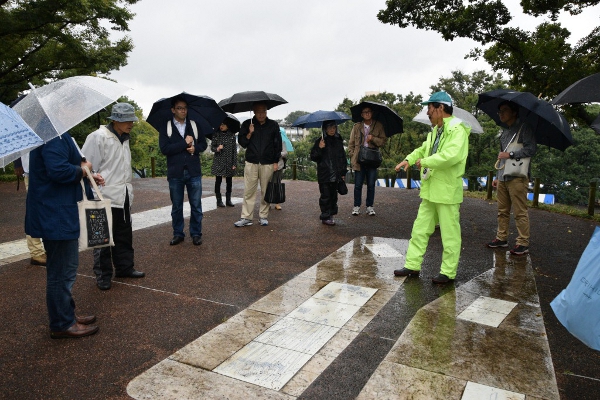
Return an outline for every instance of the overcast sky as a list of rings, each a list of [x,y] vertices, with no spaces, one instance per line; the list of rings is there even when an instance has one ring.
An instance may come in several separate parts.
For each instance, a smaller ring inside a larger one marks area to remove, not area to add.
[[[464,55],[477,44],[467,38],[446,43],[438,33],[407,28],[403,29],[381,23],[375,16],[385,5],[385,0],[305,0],[301,1],[279,0],[228,0],[212,1],[180,0],[173,2],[158,0],[142,0],[130,8],[136,15],[129,25],[135,49],[129,54],[128,65],[110,75],[113,79],[132,88],[126,95],[137,102],[147,116],[154,101],[183,92],[206,95],[219,101],[237,92],[252,90],[261,90],[278,94],[289,102],[269,110],[269,118],[283,119],[292,111],[332,110],[346,97],[357,101],[368,91],[383,91],[405,95],[412,92],[428,98],[431,85],[437,83],[440,77],[448,77],[453,69],[468,73],[489,68],[483,61],[464,60]],[[563,18],[562,23],[573,33],[572,44],[600,23],[600,7],[596,6],[577,17]],[[516,22],[523,28],[531,30],[543,20],[521,17]],[[505,3],[520,11],[519,0],[507,0]],[[241,120],[248,119],[249,112],[237,115]]]

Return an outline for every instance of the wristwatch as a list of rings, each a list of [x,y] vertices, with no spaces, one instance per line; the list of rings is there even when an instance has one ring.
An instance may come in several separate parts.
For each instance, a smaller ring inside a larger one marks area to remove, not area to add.
[[[514,152],[511,151],[509,154],[511,160],[512,159],[514,158]]]

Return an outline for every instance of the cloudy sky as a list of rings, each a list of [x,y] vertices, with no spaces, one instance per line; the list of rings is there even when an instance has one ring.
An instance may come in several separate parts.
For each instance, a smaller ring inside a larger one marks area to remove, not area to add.
[[[464,55],[477,44],[467,38],[446,43],[438,33],[385,25],[376,19],[377,12],[385,7],[385,0],[306,0],[300,1],[278,0],[228,0],[212,1],[180,0],[173,2],[158,0],[143,0],[130,8],[136,15],[129,27],[135,49],[130,53],[127,66],[111,74],[111,78],[133,89],[126,94],[141,106],[146,116],[155,101],[184,91],[209,96],[219,101],[237,92],[252,90],[261,90],[278,94],[289,102],[269,111],[269,118],[283,119],[292,111],[332,110],[346,97],[357,101],[368,91],[384,91],[404,95],[412,92],[427,97],[430,93],[429,87],[455,69],[468,73],[489,67],[482,61],[465,60]],[[595,7],[576,17],[563,18],[562,22],[573,34],[572,43],[591,31],[600,22],[600,7]],[[515,23],[532,30],[541,20],[519,16]],[[507,0],[506,4],[519,11],[518,0]],[[247,119],[247,114],[241,114],[239,119]]]

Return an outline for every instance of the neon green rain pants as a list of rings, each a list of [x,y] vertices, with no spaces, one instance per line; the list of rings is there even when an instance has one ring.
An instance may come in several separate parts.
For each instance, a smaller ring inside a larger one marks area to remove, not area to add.
[[[460,216],[459,211],[460,207],[460,203],[454,204],[444,204],[431,202],[425,199],[422,199],[417,216],[414,222],[410,240],[406,256],[405,268],[413,270],[421,270],[421,266],[430,236],[434,231],[436,223],[439,220],[443,249],[442,263],[440,273],[447,276],[451,279],[455,279],[457,270],[461,247],[461,239]]]

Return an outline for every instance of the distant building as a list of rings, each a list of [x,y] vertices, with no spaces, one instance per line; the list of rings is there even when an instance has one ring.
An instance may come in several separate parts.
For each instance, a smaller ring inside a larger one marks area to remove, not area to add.
[[[280,123],[280,127],[285,129],[285,131],[288,137],[292,142],[296,141],[300,141],[302,140],[308,135],[309,131],[310,130],[302,128],[296,127],[286,126]]]

